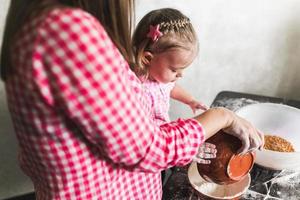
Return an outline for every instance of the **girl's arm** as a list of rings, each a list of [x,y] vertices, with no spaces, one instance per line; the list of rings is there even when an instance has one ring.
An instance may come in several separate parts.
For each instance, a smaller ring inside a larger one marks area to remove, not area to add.
[[[171,98],[179,101],[190,106],[194,113],[197,109],[206,110],[209,108],[204,104],[201,102],[197,101],[194,97],[181,87],[177,84],[176,83],[174,87],[171,91]]]
[[[180,86],[177,84],[176,83],[174,87],[171,91],[171,98],[186,104],[189,104],[193,99],[194,101],[194,97],[186,91]]]

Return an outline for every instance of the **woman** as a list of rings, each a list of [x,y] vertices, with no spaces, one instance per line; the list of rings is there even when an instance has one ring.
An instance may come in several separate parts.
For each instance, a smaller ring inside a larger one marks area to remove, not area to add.
[[[130,69],[128,63],[133,63],[130,37],[133,1],[124,0],[12,0],[8,14],[2,48],[1,63],[1,76],[5,84],[9,108],[20,147],[19,157],[21,169],[32,179],[35,188],[37,199],[160,199],[162,194],[160,171],[175,165],[184,165],[199,157],[198,150],[203,141],[222,129],[240,138],[244,144],[241,152],[260,147],[262,143],[262,135],[250,124],[224,108],[211,109],[193,119],[181,119],[159,126],[155,125],[151,117],[151,109],[144,97],[140,82]]]

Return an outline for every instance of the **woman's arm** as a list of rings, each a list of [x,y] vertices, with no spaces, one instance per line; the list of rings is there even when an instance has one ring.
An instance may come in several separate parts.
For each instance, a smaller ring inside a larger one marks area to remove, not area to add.
[[[232,122],[233,118],[231,111],[226,110],[228,109],[222,108],[212,108],[194,118],[195,119],[205,127],[206,132],[205,136],[205,140],[209,138],[215,134],[217,132],[225,127],[229,127]]]
[[[262,148],[264,143],[264,137],[263,133],[258,130],[247,121],[229,110],[224,108],[212,108],[198,116],[194,118],[202,124],[206,131],[205,140],[213,135],[217,132],[222,129],[226,132],[240,139],[242,143],[242,147],[240,148],[239,153],[244,153],[250,150],[253,150],[258,148]]]

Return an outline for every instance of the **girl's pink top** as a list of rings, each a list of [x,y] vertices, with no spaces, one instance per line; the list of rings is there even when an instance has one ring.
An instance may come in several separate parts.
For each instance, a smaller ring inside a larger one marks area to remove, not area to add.
[[[59,8],[50,12],[37,16],[26,24],[15,39],[12,49],[14,73],[6,82],[7,101],[19,143],[19,159],[22,170],[30,177],[34,185],[37,199],[49,200],[58,199],[161,199],[162,191],[160,171],[169,167],[188,164],[197,152],[199,146],[203,141],[204,130],[198,122],[192,119],[182,119],[159,126],[154,122],[151,116],[151,102],[143,92],[139,79],[135,76],[101,24],[91,15],[79,9],[65,8]]]
[[[152,110],[153,114],[153,117],[156,123],[159,125],[166,123],[170,121],[169,115],[170,99],[170,94],[175,85],[175,82],[172,82],[165,84],[154,81],[148,80],[147,80],[143,82],[143,86],[145,90],[145,94],[148,96],[151,101]]]

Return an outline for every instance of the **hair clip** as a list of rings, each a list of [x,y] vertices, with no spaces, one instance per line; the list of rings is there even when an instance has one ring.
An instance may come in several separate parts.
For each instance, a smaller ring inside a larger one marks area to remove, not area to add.
[[[153,42],[157,41],[163,34],[159,29],[159,24],[154,26],[150,25],[150,29],[147,35],[147,37],[151,38]]]

